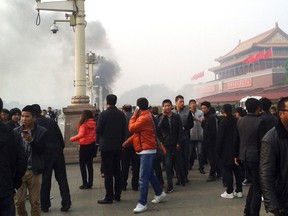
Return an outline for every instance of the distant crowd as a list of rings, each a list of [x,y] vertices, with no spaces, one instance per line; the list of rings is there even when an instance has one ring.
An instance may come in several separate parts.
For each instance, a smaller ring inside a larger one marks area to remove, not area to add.
[[[209,101],[202,101],[199,105],[195,99],[190,99],[186,107],[183,95],[176,96],[173,102],[169,99],[162,100],[161,107],[151,107],[146,97],[138,98],[135,106],[124,104],[121,108],[117,108],[117,95],[109,94],[106,98],[106,109],[100,113],[95,110],[83,110],[77,125],[77,133],[70,137],[70,142],[79,142],[79,163],[82,182],[78,189],[85,190],[93,188],[93,159],[99,151],[101,155],[101,172],[104,182],[106,193],[103,198],[98,200],[98,204],[113,204],[113,202],[121,202],[121,195],[129,188],[139,193],[137,204],[132,212],[141,213],[148,209],[147,203],[149,182],[153,188],[155,195],[150,203],[155,204],[162,202],[168,195],[176,190],[175,185],[184,187],[190,183],[188,175],[193,166],[197,166],[198,171],[202,174],[209,173],[206,182],[212,182],[220,178],[226,190],[219,196],[225,199],[242,198],[243,194],[242,185],[250,185],[243,210],[243,216],[259,216],[261,204],[263,198],[266,211],[278,216],[288,214],[288,97],[280,98],[276,106],[272,106],[271,100],[267,98],[256,99],[250,97],[245,103],[245,108],[224,104],[219,110],[215,109]],[[3,108],[3,103],[0,97],[0,108],[1,112],[0,127],[0,216],[28,215],[25,206],[25,202],[28,195],[31,208],[31,216],[41,215],[41,211],[48,212],[51,205],[50,199],[51,181],[53,171],[58,182],[61,198],[61,211],[68,211],[72,206],[63,151],[65,144],[62,134],[57,123],[57,115],[49,106],[47,110],[42,110],[38,104],[28,105],[21,110],[17,108],[9,110]],[[131,171],[131,184],[127,181]],[[177,181],[172,182],[175,176]]]

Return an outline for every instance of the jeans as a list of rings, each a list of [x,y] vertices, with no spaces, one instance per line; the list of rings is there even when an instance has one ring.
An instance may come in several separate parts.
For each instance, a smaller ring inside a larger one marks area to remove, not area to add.
[[[113,150],[111,151],[101,151],[103,169],[105,178],[105,183],[104,181],[106,192],[105,199],[111,201],[113,200],[113,197],[120,200],[122,187],[121,178],[121,165],[120,167],[121,150]],[[113,188],[113,179],[114,181],[114,191]]]
[[[15,207],[14,203],[13,194],[10,194],[12,195],[6,197],[0,198],[0,216],[15,216]]]
[[[246,203],[244,212],[248,214],[246,215],[253,216],[259,216],[259,214],[261,206],[261,199],[262,191],[260,186],[259,167],[259,163],[255,162],[245,162],[247,167],[248,171],[251,172],[251,185],[246,199]]]
[[[194,160],[196,157],[197,156],[198,161],[199,165],[199,169],[204,169],[202,154],[202,141],[195,140],[191,140],[190,143],[189,147],[190,147],[189,151],[190,155],[190,166],[192,167],[194,164]],[[195,155],[196,154],[198,155]]]
[[[147,197],[148,195],[149,181],[152,186],[154,190],[155,195],[157,196],[161,195],[162,191],[162,188],[161,188],[157,178],[154,173],[153,164],[154,159],[156,155],[155,153],[153,154],[143,154],[139,155],[140,157],[140,174],[139,178],[140,178],[139,182],[140,188],[140,196],[138,200],[138,203],[145,205],[147,204]]]

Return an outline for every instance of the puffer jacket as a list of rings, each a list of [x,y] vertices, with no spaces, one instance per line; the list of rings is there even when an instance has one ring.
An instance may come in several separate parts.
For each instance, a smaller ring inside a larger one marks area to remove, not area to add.
[[[84,123],[80,125],[78,130],[78,134],[70,138],[71,143],[72,142],[77,140],[80,145],[87,145],[91,144],[96,141],[96,122],[93,120],[95,119],[89,118],[91,119],[87,119]]]
[[[133,145],[136,152],[140,152],[143,150],[157,149],[155,137],[155,130],[153,125],[154,123],[152,117],[152,116],[149,110],[145,110],[140,112],[139,116],[135,115],[132,116],[129,122],[129,131],[134,134],[129,138],[128,137],[127,143],[129,143],[133,142]]]
[[[274,127],[269,131],[266,134],[263,138],[261,143],[260,162],[260,180],[266,211],[270,212],[281,209],[284,209],[286,214],[288,213],[288,153],[288,133],[279,119],[276,127]]]

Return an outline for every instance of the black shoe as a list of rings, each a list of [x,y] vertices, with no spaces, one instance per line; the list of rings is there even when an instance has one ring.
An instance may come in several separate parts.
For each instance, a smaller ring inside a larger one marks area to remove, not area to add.
[[[48,212],[49,210],[49,208],[42,207],[41,210],[43,212]]]
[[[97,203],[100,204],[111,204],[114,202],[112,200],[102,199],[103,200],[98,200]]]
[[[121,200],[121,198],[119,197],[114,197],[113,200],[117,202],[120,202]]]
[[[205,173],[204,169],[199,168],[199,172],[202,174],[206,174]]]
[[[170,187],[166,189],[165,193],[172,193],[174,190],[174,188],[172,187]]]
[[[86,189],[86,186],[85,185],[81,185],[80,187],[79,185],[79,189]]]
[[[91,189],[93,185],[93,183],[88,183],[85,188],[87,189]]]
[[[60,210],[63,212],[67,212],[70,208],[72,206],[62,206]]]
[[[209,176],[206,181],[206,182],[210,182],[215,181],[215,177],[211,176]]]

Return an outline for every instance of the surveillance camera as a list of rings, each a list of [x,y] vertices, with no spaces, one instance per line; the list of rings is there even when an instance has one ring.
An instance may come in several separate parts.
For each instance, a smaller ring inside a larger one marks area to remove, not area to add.
[[[52,31],[53,34],[56,34],[59,30],[55,23],[51,26],[50,31]]]

